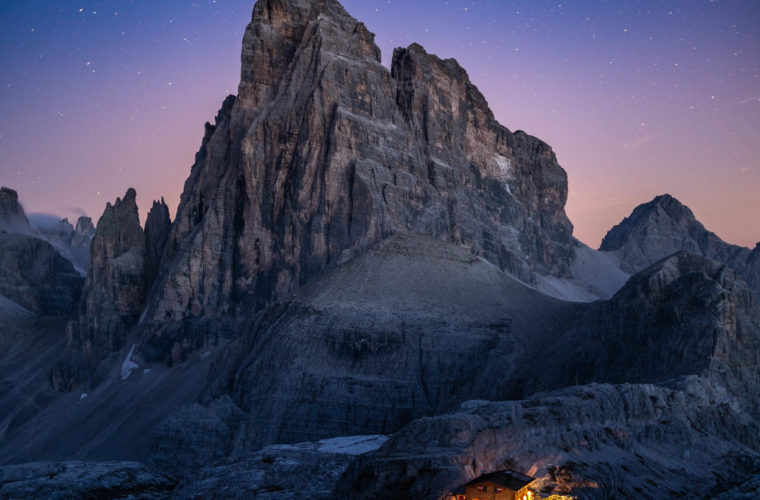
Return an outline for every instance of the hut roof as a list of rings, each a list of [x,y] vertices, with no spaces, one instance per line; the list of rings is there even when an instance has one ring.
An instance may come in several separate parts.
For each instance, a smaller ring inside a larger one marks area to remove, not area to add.
[[[504,470],[485,474],[469,482],[464,486],[471,486],[489,482],[499,485],[514,491],[517,491],[534,481],[535,478],[510,470]]]

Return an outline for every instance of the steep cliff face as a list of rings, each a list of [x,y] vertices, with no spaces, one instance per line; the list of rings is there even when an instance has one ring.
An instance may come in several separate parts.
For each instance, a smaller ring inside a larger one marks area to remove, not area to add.
[[[27,234],[25,235],[35,236],[34,231],[29,224],[29,219],[27,219],[23,209],[18,201],[18,193],[11,188],[3,187],[0,190],[0,232],[8,233]]]
[[[139,220],[135,189],[130,188],[122,199],[118,197],[113,205],[108,203],[98,223],[91,247],[90,262],[80,307],[80,316],[76,340],[87,361],[96,363],[108,354],[117,350],[123,346],[127,330],[137,322],[145,303],[145,293],[146,287],[144,270],[146,250],[145,236]]]
[[[707,230],[695,217],[691,210],[673,197],[666,194],[636,208],[631,215],[610,230],[602,242],[600,250],[611,253],[617,257],[623,269],[628,272],[635,273],[676,252],[687,251],[724,263],[738,272],[760,297],[760,243],[754,250],[726,243],[713,233]]]
[[[171,221],[168,208],[163,198],[159,201],[154,201],[151,209],[148,214],[144,228],[146,253],[145,258],[145,277],[146,289],[148,290],[155,280],[158,274],[163,254],[171,229]]]
[[[184,191],[166,251],[165,268],[151,298],[146,331],[154,346],[179,346],[181,325],[186,318],[248,311],[282,296],[396,231],[419,232],[464,245],[523,280],[534,281],[536,272],[568,275],[572,251],[571,226],[563,210],[567,192],[566,178],[549,146],[523,133],[513,134],[496,123],[484,99],[454,60],[441,61],[416,45],[396,52],[391,72],[382,66],[373,35],[334,1],[273,0],[257,2],[243,42],[241,82],[238,97],[226,100],[213,127],[209,125]],[[153,350],[160,358],[166,347]]]

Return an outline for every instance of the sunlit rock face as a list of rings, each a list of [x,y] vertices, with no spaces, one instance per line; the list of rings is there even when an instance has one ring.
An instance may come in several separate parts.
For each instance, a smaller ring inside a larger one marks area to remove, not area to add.
[[[185,319],[248,312],[284,295],[396,231],[418,232],[463,245],[525,281],[534,281],[537,272],[567,276],[573,251],[572,227],[563,210],[568,190],[566,176],[548,145],[523,133],[512,133],[497,123],[479,91],[469,81],[466,73],[454,60],[441,60],[416,45],[395,52],[391,72],[380,64],[380,54],[372,34],[333,0],[315,1],[277,0],[257,3],[243,41],[241,81],[237,98],[229,97],[206,134],[185,188],[168,242],[161,274],[150,300],[146,324],[151,356],[166,359],[168,350],[187,352],[198,347],[181,333]]]
[[[691,210],[670,195],[662,195],[649,202],[639,206],[626,218],[607,233],[599,250],[611,253],[616,256],[624,270],[635,273],[676,252],[687,251],[724,263],[735,270],[750,286],[760,298],[760,244],[754,249],[728,244],[704,227],[695,217]]]

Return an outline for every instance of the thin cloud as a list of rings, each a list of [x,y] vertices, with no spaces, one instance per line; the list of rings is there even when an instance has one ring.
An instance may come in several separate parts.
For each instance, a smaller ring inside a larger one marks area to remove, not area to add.
[[[744,104],[752,102],[760,102],[760,95],[752,97],[750,97],[742,100],[737,103],[739,104]]]
[[[635,150],[643,146],[652,141],[653,136],[649,135],[645,135],[645,136],[638,138],[633,141],[629,143],[625,143],[621,146],[627,150]]]

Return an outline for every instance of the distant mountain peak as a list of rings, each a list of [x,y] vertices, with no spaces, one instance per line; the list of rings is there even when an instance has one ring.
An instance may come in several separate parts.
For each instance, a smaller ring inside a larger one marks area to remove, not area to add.
[[[760,294],[760,266],[757,257],[758,251],[726,243],[697,220],[691,209],[669,194],[665,194],[656,197],[651,201],[635,208],[632,213],[608,232],[601,245],[599,250],[614,253],[619,261],[622,269],[630,273],[635,273],[677,252],[686,251],[723,263],[734,269],[756,292]]]
[[[664,225],[683,228],[687,230],[692,229],[700,231],[707,231],[704,227],[696,218],[690,209],[670,194],[664,194],[656,197],[651,201],[637,206],[630,215],[610,230],[604,238],[600,247],[600,251],[615,251],[626,245],[639,232],[649,232],[643,228],[651,226],[659,227]]]

